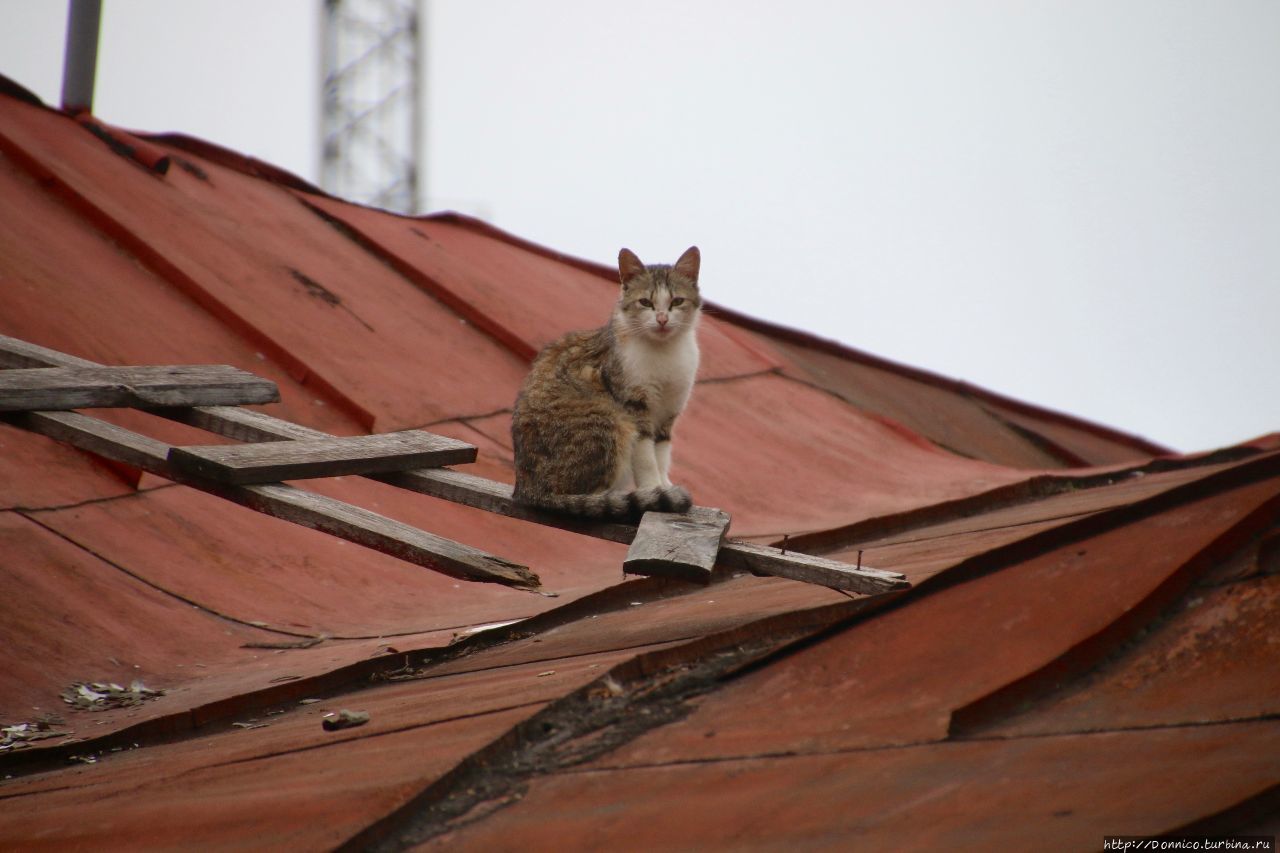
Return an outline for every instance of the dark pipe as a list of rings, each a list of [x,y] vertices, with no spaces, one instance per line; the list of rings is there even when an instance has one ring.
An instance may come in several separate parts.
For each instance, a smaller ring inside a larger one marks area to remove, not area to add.
[[[69,5],[62,94],[62,108],[69,112],[92,111],[101,11],[101,0],[70,0]]]

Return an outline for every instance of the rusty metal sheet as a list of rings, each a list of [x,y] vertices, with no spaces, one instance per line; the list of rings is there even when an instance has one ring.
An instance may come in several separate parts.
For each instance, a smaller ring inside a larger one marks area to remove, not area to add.
[[[1236,724],[940,744],[796,756],[771,753],[763,744],[745,758],[558,773],[532,780],[521,798],[464,827],[439,834],[417,849],[519,850],[692,849],[856,849],[987,850],[1098,849],[1104,834],[1151,835],[1168,832],[1232,806],[1275,785],[1280,778],[1274,758],[1280,751],[1280,722],[1271,720]]]
[[[263,634],[251,627],[221,620],[161,592],[17,513],[0,512],[0,585],[7,591],[0,599],[0,647],[5,648],[5,665],[0,668],[0,722],[31,719],[34,714],[65,710],[58,694],[75,680],[127,683],[138,677],[151,687],[167,686],[181,673],[183,665],[206,664],[249,657],[238,646]]]
[[[0,120],[10,156],[23,155],[91,205],[93,222],[147,264],[163,270],[170,284],[246,337],[254,346],[323,393],[330,404],[346,406],[366,428],[381,431],[415,427],[445,417],[486,412],[510,405],[523,376],[524,364],[295,200],[285,189],[205,161],[197,162],[199,174],[177,167],[162,179],[140,180],[135,168],[64,116],[0,98]],[[183,154],[182,161],[198,161],[195,155]]]
[[[1028,407],[1003,404],[997,401],[984,401],[984,408],[1020,429],[1042,438],[1045,443],[1058,448],[1090,465],[1107,465],[1131,463],[1144,455],[1151,456],[1167,455],[1169,451],[1143,439],[1137,439],[1138,448],[1117,440],[1121,434],[1093,426],[1082,429],[1079,421],[1045,412],[1038,413]]]
[[[0,317],[0,332],[103,364],[188,363],[228,363],[275,381],[280,388],[283,401],[270,409],[279,416],[338,434],[352,434],[358,425],[304,387],[281,366],[120,247],[91,222],[47,193],[39,192],[28,175],[0,153],[0,198],[24,199],[22,203],[0,206],[0,256],[5,259],[0,285],[10,296]],[[173,443],[191,435],[178,425],[154,419],[154,436]],[[134,420],[118,422],[131,429],[140,421]],[[101,413],[114,419],[123,413]],[[9,99],[0,98],[0,111]]]
[[[915,583],[969,558],[1067,524],[1091,514],[1129,505],[1240,465],[1239,461],[1210,465],[1194,465],[1180,469],[1148,473],[1134,472],[1104,478],[1048,477],[1040,488],[1018,500],[993,494],[989,497],[991,509],[983,512],[978,505],[966,504],[948,512],[934,508],[920,515],[918,523],[903,517],[886,522],[886,533],[877,536],[874,523],[802,537],[794,543],[800,550],[812,548],[844,562],[856,562],[860,557],[868,565],[903,572]],[[836,542],[843,545],[827,553]]]
[[[1040,448],[983,409],[978,403],[951,389],[787,341],[776,341],[775,346],[793,363],[786,372],[831,391],[858,408],[893,420],[942,446],[963,455],[1013,467],[1039,470],[1066,467],[1067,461]]]
[[[513,461],[513,454],[511,432],[511,411],[505,411],[478,418],[467,419],[465,423],[471,429],[487,438],[495,447],[501,457],[509,462]]]
[[[676,424],[672,470],[690,489],[697,503],[722,508],[733,516],[730,536],[808,532],[973,494],[1027,478],[1025,472],[956,456],[859,412],[830,395],[784,377],[770,375],[697,386],[686,415]]]
[[[1042,672],[1047,674],[1100,653],[1099,638],[1110,634],[1120,643],[1139,627],[1135,618],[1154,618],[1175,575],[1195,555],[1278,494],[1280,482],[1265,480],[1077,540],[1067,537],[1053,550],[927,595],[917,597],[785,658],[785,664],[761,668],[711,694],[687,719],[642,737],[620,751],[615,762],[631,764],[720,758],[759,752],[814,752],[939,740],[947,736],[953,711]]]
[[[410,268],[425,290],[436,294],[526,360],[559,335],[573,330],[598,328],[606,323],[617,295],[617,275],[606,267],[593,268],[581,263],[571,264],[505,236],[500,232],[461,217],[408,219],[322,197],[299,193],[304,200],[345,223],[390,256]],[[705,317],[698,337],[704,359],[699,374],[702,378],[720,378],[762,372],[782,365],[726,333],[717,319]],[[706,297],[714,298],[715,279],[709,277],[702,282]],[[644,258],[651,263],[672,263],[676,258]]]
[[[23,591],[0,604],[0,642],[19,662],[0,674],[0,723],[22,718],[75,678],[142,679],[171,692],[147,707],[76,716],[76,735],[140,733],[145,747],[0,783],[0,796],[23,806],[0,827],[0,846],[188,845],[330,848],[373,824],[476,752],[509,742],[520,722],[616,665],[704,661],[729,636],[769,644],[845,622],[731,677],[691,704],[688,717],[647,732],[587,767],[532,780],[526,795],[443,840],[476,848],[785,845],[1097,846],[1101,825],[1132,833],[1168,831],[1275,786],[1276,729],[1274,700],[1252,686],[1275,678],[1275,575],[1218,571],[1221,585],[1194,590],[1144,638],[1136,630],[1190,580],[1189,559],[1217,540],[1250,536],[1279,486],[1259,476],[1193,490],[1232,466],[1210,464],[1033,499],[1036,477],[1072,458],[1112,467],[1163,452],[1152,444],[734,315],[710,312],[703,329],[704,381],[676,432],[675,473],[701,501],[734,513],[733,535],[764,538],[826,530],[825,550],[878,567],[905,566],[926,585],[868,615],[835,591],[781,580],[719,575],[708,589],[622,579],[623,547],[503,518],[348,476],[309,487],[535,567],[559,599],[462,584],[152,478],[134,482],[34,437],[0,428],[0,504],[62,508],[0,515],[5,588]],[[285,401],[271,413],[336,434],[426,426],[480,446],[474,472],[510,483],[509,410],[531,352],[566,329],[599,325],[613,298],[610,273],[456,216],[407,219],[326,199],[233,153],[157,140],[176,164],[163,179],[138,169],[64,116],[0,96],[0,196],[24,200],[0,211],[1,284],[25,296],[0,318],[0,331],[107,363],[228,362],[277,381]],[[349,679],[412,652],[430,663],[419,680],[375,686]],[[209,436],[129,411],[112,416],[168,441],[209,443]],[[328,734],[318,716],[334,707],[369,708],[369,725]],[[532,618],[446,652],[455,631],[521,617]],[[245,643],[326,632],[333,638],[306,649],[244,648]],[[265,717],[315,686],[339,695]],[[995,699],[1020,696],[1031,703],[1011,715]],[[240,712],[266,728],[231,728]],[[1138,512],[1173,488],[1181,498]]]
[[[951,435],[953,441],[976,442],[973,449],[986,448],[978,453],[996,451],[994,458],[1016,466],[1017,448],[1006,446],[1007,429],[993,435],[981,436],[984,421],[971,410],[956,409],[955,399],[968,399],[1015,431],[1028,430],[1031,434],[1024,437],[1054,458],[1074,464],[1117,464],[1171,454],[1170,449],[1131,434],[1008,398],[962,381],[898,363],[824,339],[731,310],[719,309],[719,313],[756,341],[796,366],[808,371],[825,386],[828,381],[837,393],[848,393],[874,411],[884,410],[889,417],[916,425],[923,434],[933,436]],[[960,429],[940,422],[941,409],[960,419]],[[867,388],[847,379],[858,375],[882,393],[866,395]],[[940,411],[931,415],[926,400],[940,404]],[[904,393],[914,383],[920,399]],[[928,389],[944,392],[943,398]]]
[[[102,803],[119,811],[130,796],[138,798],[116,825],[130,826],[134,820],[149,820],[148,839],[176,835],[195,819],[203,844],[244,842],[238,824],[251,812],[261,837],[310,846],[332,846],[377,819],[414,791],[432,782],[465,756],[500,736],[548,702],[585,684],[634,651],[581,656],[549,666],[537,662],[479,671],[386,683],[300,705],[294,700],[246,712],[236,721],[256,728],[240,729],[224,718],[200,731],[198,742],[187,737],[135,751],[107,752],[96,766],[61,769],[13,781],[3,791],[26,802],[23,819],[0,825],[0,842],[19,843],[39,836],[70,844]],[[320,727],[322,715],[343,708],[363,709],[371,715],[368,725],[328,733]],[[300,814],[322,809],[334,812],[305,833],[296,826]],[[67,807],[86,817],[60,829],[56,815]],[[308,775],[327,779],[330,790],[303,782]],[[155,801],[169,804],[169,810],[151,810]],[[253,769],[251,773],[227,771],[236,767]],[[394,742],[396,754],[381,745]]]
[[[1221,586],[1192,589],[1167,619],[1157,623],[1140,644],[1122,650],[1082,681],[1050,694],[1024,712],[977,729],[985,737],[1016,737],[1101,728],[1135,728],[1256,718],[1280,714],[1280,632],[1275,619],[1280,610],[1280,575],[1262,575]]]
[[[189,488],[155,489],[124,500],[95,503],[37,514],[39,522],[172,594],[248,623],[260,622],[275,628],[338,637],[391,636],[529,615],[554,605],[557,599],[503,589],[484,590],[287,522],[273,520]],[[309,485],[319,493],[334,491],[364,506],[449,537],[455,525],[500,552],[504,547],[531,557],[546,556],[560,549],[552,540],[564,540],[564,552],[579,557],[570,569],[553,570],[555,590],[572,595],[564,586],[583,587],[590,583],[592,562],[597,567],[593,589],[615,580],[621,558],[604,556],[623,547],[537,527],[526,535],[515,522],[485,516],[481,524],[506,527],[503,533],[477,537],[467,509],[419,496],[420,508],[403,499],[404,492],[357,478],[341,478],[341,482],[317,481]]]
[[[506,666],[535,660],[549,662],[609,650],[636,649],[656,644],[696,639],[763,619],[771,615],[797,612],[848,601],[843,595],[823,587],[780,580],[742,576],[708,586],[680,585],[676,594],[654,600],[638,595],[633,599],[621,595],[609,605],[599,604],[572,621],[539,632],[528,640],[496,646],[441,665],[436,672],[447,673]]]
[[[128,494],[134,490],[123,476],[90,456],[41,436],[0,423],[0,511],[16,507],[37,508],[66,505]],[[39,472],[39,476],[32,476],[33,471]]]
[[[315,734],[312,745],[277,753],[272,749],[273,729],[229,729],[196,745],[189,741],[112,755],[96,765],[61,771],[53,778],[78,776],[79,784],[20,797],[25,808],[0,824],[0,847],[26,849],[36,843],[55,849],[147,846],[179,849],[198,839],[202,846],[249,849],[331,849],[381,814],[401,804],[408,793],[448,771],[457,761],[496,738],[539,707],[535,705],[419,726],[326,739],[317,718],[306,721]],[[245,741],[256,741],[256,754],[225,762],[219,759]],[[3,789],[20,793],[22,780]]]

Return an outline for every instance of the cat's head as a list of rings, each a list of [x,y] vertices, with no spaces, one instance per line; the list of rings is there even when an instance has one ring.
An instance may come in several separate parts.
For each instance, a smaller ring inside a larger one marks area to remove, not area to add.
[[[615,314],[615,330],[629,336],[639,336],[654,341],[673,340],[693,330],[699,317],[702,302],[698,286],[700,254],[696,246],[686,250],[674,265],[644,265],[634,253],[624,247],[619,254],[619,274],[622,288]]]

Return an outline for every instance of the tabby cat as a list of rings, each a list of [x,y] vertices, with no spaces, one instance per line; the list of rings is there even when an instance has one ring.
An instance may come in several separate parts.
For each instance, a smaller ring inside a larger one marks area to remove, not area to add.
[[[634,253],[624,247],[619,254],[620,295],[608,324],[597,330],[570,333],[547,346],[536,359],[515,404],[512,426],[516,473],[514,498],[520,504],[591,517],[624,517],[652,509],[681,512],[692,506],[689,493],[669,480],[672,428],[690,397],[699,360],[696,330],[702,304],[698,284],[700,250],[691,246],[674,265],[644,265]]]

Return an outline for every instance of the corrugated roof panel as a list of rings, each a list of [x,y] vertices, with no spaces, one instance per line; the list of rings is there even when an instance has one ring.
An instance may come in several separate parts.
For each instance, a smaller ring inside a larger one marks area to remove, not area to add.
[[[1107,631],[1134,630],[1131,620],[1169,603],[1161,599],[1188,561],[1280,492],[1280,482],[1266,480],[1100,532],[1085,526],[1083,538],[1060,533],[1058,547],[913,600],[787,657],[784,665],[763,667],[709,696],[687,719],[642,737],[608,760],[615,765],[704,760],[769,752],[817,752],[944,739],[947,735],[952,712],[1070,659]]]
[[[152,490],[129,499],[90,504],[38,514],[38,521],[169,592],[245,622],[262,622],[276,628],[343,637],[382,636],[460,626],[532,614],[552,605],[555,601],[535,594],[457,580],[294,524],[270,518],[190,488],[173,487]],[[509,533],[468,537],[480,539],[494,553],[508,545],[526,561],[547,562],[549,589],[605,585],[617,578],[621,546],[534,528],[525,533],[516,522],[505,521]],[[450,515],[458,525],[472,511],[421,496],[422,510],[403,511],[404,504],[386,505],[374,496],[376,484],[343,483],[339,493],[373,510],[396,515],[448,537]],[[322,493],[334,487],[316,483],[309,487]],[[383,486],[377,497],[400,496]]]
[[[915,582],[970,557],[984,553],[1089,515],[1131,504],[1239,466],[1238,460],[1214,464],[1192,464],[1175,470],[1132,470],[1083,476],[1047,476],[1028,486],[1018,497],[991,493],[946,512],[935,506],[912,521],[909,515],[885,521],[882,533],[874,521],[796,539],[794,546],[802,550],[811,550],[845,562],[856,561],[860,552],[865,563],[905,573]]]
[[[993,461],[1019,466],[1018,457],[1027,450],[1010,444],[1007,429],[984,435],[989,428],[970,410],[956,409],[957,424],[940,423],[929,416],[930,404],[953,410],[959,400],[971,400],[996,419],[1005,421],[1031,445],[1063,463],[1101,465],[1132,462],[1170,453],[1169,449],[1148,440],[999,395],[970,384],[888,360],[838,343],[722,308],[717,312],[781,356],[795,355],[797,368],[812,373],[821,383],[830,381],[837,392],[846,394],[872,411],[882,411],[948,446],[971,445],[975,456],[994,451]],[[914,401],[906,391],[915,387],[922,397]],[[864,376],[866,384],[848,381],[854,376]],[[941,399],[934,391],[945,392]],[[822,356],[834,356],[834,362]]]
[[[107,233],[148,264],[162,268],[171,285],[186,292],[272,358],[282,360],[295,376],[326,390],[370,426],[382,431],[417,426],[438,419],[485,412],[509,405],[524,374],[524,364],[316,216],[282,188],[205,161],[196,163],[200,174],[176,167],[164,178],[143,174],[63,116],[4,99],[0,101],[4,137],[111,220]],[[470,381],[478,372],[487,376],[484,384]],[[184,162],[196,157],[176,153]]]
[[[808,532],[980,492],[1026,478],[1024,472],[951,455],[913,435],[861,413],[828,394],[781,376],[769,375],[697,386],[687,413],[676,425],[672,468],[674,479],[687,483],[697,503],[721,507],[732,514],[734,536]]]
[[[0,825],[0,841],[9,847],[93,848],[184,848],[198,838],[200,845],[233,849],[332,849],[375,817],[396,806],[422,781],[441,776],[457,761],[488,743],[535,710],[537,706],[493,712],[383,732],[378,736],[343,737],[321,731],[318,710],[307,715],[306,725],[316,733],[312,745],[279,752],[273,748],[276,728],[246,730],[226,728],[194,750],[188,743],[114,755],[100,764],[68,771],[79,777],[78,784],[22,798],[40,806]],[[231,742],[259,744],[258,754],[221,760]],[[21,794],[22,781],[10,789]]]
[[[770,754],[765,748],[746,758],[552,774],[532,781],[517,801],[416,848],[497,851],[639,849],[845,849],[1014,850],[1100,848],[1104,834],[1153,835],[1169,832],[1234,805],[1275,785],[1274,757],[1280,750],[1280,721],[1189,728],[1110,732],[1055,737],[935,744],[812,755]]]
[[[322,197],[301,194],[303,198],[349,226],[400,263],[410,267],[426,289],[437,294],[526,359],[567,331],[598,328],[606,323],[617,295],[616,273],[570,265],[544,252],[533,251],[487,227],[470,226],[462,217],[408,219]],[[727,334],[715,318],[704,318],[699,338],[703,359],[699,375],[703,378],[721,378],[755,373],[781,366]],[[702,282],[705,296],[714,299],[715,277],[707,274]],[[673,258],[644,258],[650,263],[674,263]]]
[[[49,439],[6,425],[0,426],[0,511],[17,507],[38,508],[64,505],[128,494],[134,490],[124,477],[88,455],[59,444]],[[31,476],[31,471],[39,471],[41,476]]]
[[[1003,404],[998,401],[988,400],[983,403],[984,408],[1027,433],[1040,437],[1048,444],[1080,459],[1083,463],[1093,465],[1107,465],[1129,463],[1141,457],[1141,452],[1136,457],[1134,450],[1119,443],[1109,436],[1100,434],[1096,431],[1081,429],[1070,424],[1063,418],[1050,417],[1045,413],[1037,413],[1029,407],[1015,407]],[[1162,452],[1157,450],[1152,455]]]
[[[629,595],[622,589],[608,600],[594,602],[588,615],[560,624],[552,624],[527,641],[497,645],[442,664],[430,670],[435,675],[540,661],[551,663],[609,650],[636,650],[656,644],[693,639],[745,625],[773,615],[802,613],[849,602],[842,594],[825,588],[782,580],[742,576],[702,589],[682,585],[664,595],[653,597],[636,590]]]
[[[0,152],[0,197],[24,199],[24,204],[0,206],[0,257],[5,258],[0,283],[7,296],[5,310],[0,313],[0,333],[105,364],[177,364],[228,363],[277,382],[283,401],[271,410],[283,417],[342,434],[355,432],[356,422],[341,415],[292,380],[286,371],[166,280],[155,274],[71,207],[39,190],[32,178]],[[153,419],[149,434],[171,441],[194,435],[169,422]],[[146,421],[137,416],[108,414],[111,421],[133,428]],[[0,98],[0,110],[8,99]]]
[[[1025,711],[991,725],[975,728],[974,737],[1021,737],[1098,728],[1144,728],[1193,722],[1197,724],[1277,716],[1280,705],[1280,643],[1275,642],[1275,619],[1280,610],[1280,575],[1259,575],[1224,585],[1193,589],[1166,619],[1156,623],[1140,644],[1124,649],[1080,682],[1050,694]]]
[[[65,707],[58,695],[74,681],[128,682],[139,677],[150,687],[164,687],[183,664],[210,663],[240,654],[239,645],[259,633],[251,628],[224,621],[166,595],[91,552],[78,547],[34,521],[12,512],[0,512],[0,585],[7,591],[0,599],[0,644],[5,650],[5,666],[0,668],[0,720],[5,724],[34,718],[41,712],[64,713]]]
[[[784,341],[774,341],[794,365],[788,368],[788,374],[819,385],[859,408],[893,419],[955,453],[1017,468],[1043,469],[1064,467],[1065,460],[1037,446],[993,416],[978,403],[948,389],[842,358],[827,352]]]
[[[129,480],[41,439],[0,429],[5,502],[77,505],[0,515],[9,603],[0,605],[0,642],[22,652],[0,681],[0,723],[28,716],[4,697],[49,707],[70,679],[140,676],[168,694],[140,708],[66,715],[79,743],[39,742],[8,756],[2,794],[24,807],[0,826],[0,845],[185,844],[329,848],[396,817],[425,819],[447,844],[481,847],[729,846],[1096,846],[1103,831],[1165,832],[1275,792],[1277,727],[1273,697],[1256,686],[1275,679],[1277,443],[1273,435],[1218,455],[1149,461],[1159,446],[726,311],[712,311],[703,329],[706,375],[677,431],[675,474],[700,500],[734,513],[733,535],[776,540],[884,568],[904,567],[921,585],[901,596],[853,599],[814,585],[716,572],[709,587],[621,576],[622,547],[469,509],[355,477],[313,481],[304,486],[533,566],[559,599],[457,581],[148,477],[146,493],[127,495]],[[612,271],[544,249],[460,216],[408,219],[330,200],[270,167],[194,140],[156,139],[175,160],[165,178],[139,167],[63,116],[0,97],[0,186],[25,203],[0,210],[0,251],[15,261],[1,273],[28,289],[0,330],[101,361],[228,361],[279,381],[285,417],[335,433],[429,424],[481,447],[474,472],[510,483],[509,410],[532,350],[567,329],[598,325],[612,300]],[[331,734],[318,727],[319,712],[337,707],[371,710],[369,725]],[[303,649],[261,646],[323,631],[338,635]],[[46,458],[84,487],[44,483]],[[103,755],[93,767],[62,763],[76,749]],[[1113,468],[1056,470],[1075,459]],[[154,418],[127,412],[112,417],[142,426]]]

